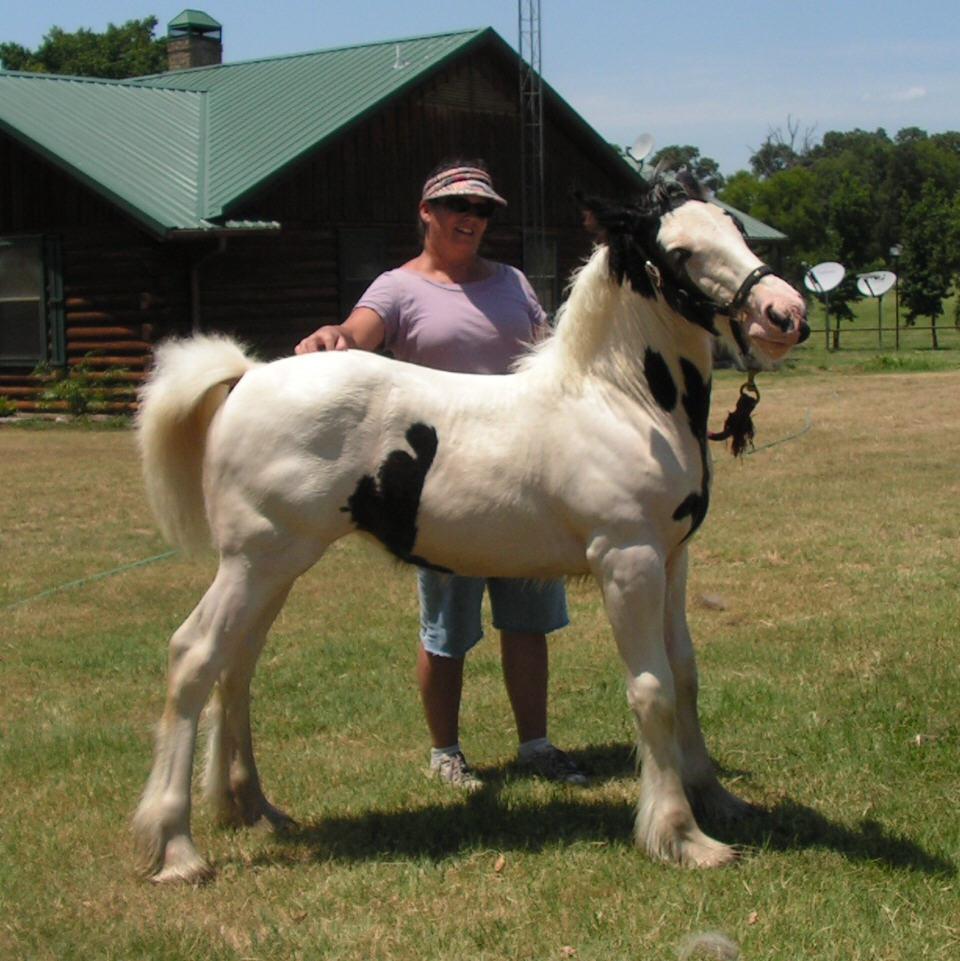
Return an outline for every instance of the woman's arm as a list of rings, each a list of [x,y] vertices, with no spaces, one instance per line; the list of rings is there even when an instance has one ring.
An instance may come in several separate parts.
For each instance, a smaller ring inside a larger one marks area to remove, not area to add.
[[[357,307],[350,315],[343,324],[323,326],[304,338],[295,348],[296,355],[319,351],[352,349],[375,350],[383,343],[385,329],[384,321],[376,311],[367,307]]]

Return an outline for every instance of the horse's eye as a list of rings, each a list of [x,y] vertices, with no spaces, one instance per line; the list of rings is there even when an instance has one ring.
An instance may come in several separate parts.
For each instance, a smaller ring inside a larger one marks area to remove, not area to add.
[[[687,262],[691,256],[691,251],[683,248],[675,248],[669,252],[669,256],[672,266],[678,271],[682,271],[685,267]]]

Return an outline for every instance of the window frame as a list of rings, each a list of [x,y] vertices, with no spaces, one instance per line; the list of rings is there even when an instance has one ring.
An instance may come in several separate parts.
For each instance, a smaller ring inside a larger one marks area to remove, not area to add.
[[[0,256],[4,246],[18,246],[34,245],[40,261],[40,288],[35,299],[37,306],[35,323],[41,348],[38,352],[0,353],[0,369],[42,366],[64,366],[66,362],[62,277],[59,238],[47,235],[31,233],[27,234],[0,234]],[[0,303],[30,303],[34,301],[33,297],[6,297],[0,287]]]

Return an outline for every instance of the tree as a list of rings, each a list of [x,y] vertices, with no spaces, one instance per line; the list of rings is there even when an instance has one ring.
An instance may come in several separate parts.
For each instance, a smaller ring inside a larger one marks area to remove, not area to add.
[[[907,323],[914,323],[918,315],[931,318],[933,348],[938,348],[936,320],[943,312],[943,301],[949,294],[956,265],[956,253],[951,242],[954,227],[951,207],[940,188],[936,184],[926,183],[923,187],[920,200],[907,211],[903,224],[904,228],[900,298],[907,311]]]
[[[677,170],[685,167],[690,170],[700,183],[711,190],[717,191],[723,188],[725,180],[720,171],[718,162],[709,157],[701,156],[699,148],[691,145],[671,145],[663,148],[655,153],[651,159],[651,163],[655,165],[661,164],[669,169]]]
[[[808,128],[799,140],[800,134],[799,122],[794,120],[788,114],[786,135],[780,127],[769,129],[766,139],[750,158],[751,170],[757,176],[764,179],[784,171],[791,169],[801,163],[812,148],[814,128]]]
[[[156,17],[151,16],[140,20],[131,20],[119,26],[110,23],[102,34],[83,28],[71,33],[56,27],[50,29],[34,52],[16,43],[0,43],[0,61],[5,69],[33,72],[118,79],[160,72],[166,69],[166,40],[152,37],[158,22]]]
[[[919,316],[932,317],[936,344],[936,318],[942,314],[942,302],[960,275],[960,133],[954,130],[932,135],[916,127],[904,128],[891,139],[884,130],[827,131],[820,144],[811,145],[807,136],[797,150],[799,127],[788,119],[787,136],[773,130],[762,152],[755,153],[752,173],[741,171],[730,178],[720,198],[778,228],[790,237],[784,252],[785,273],[795,282],[800,282],[804,265],[832,259],[843,263],[851,280],[860,271],[890,267],[889,250],[896,243],[905,249],[898,266],[902,279],[900,288],[909,323]],[[837,318],[846,315],[845,301],[858,296],[849,283],[831,293],[831,314]]]

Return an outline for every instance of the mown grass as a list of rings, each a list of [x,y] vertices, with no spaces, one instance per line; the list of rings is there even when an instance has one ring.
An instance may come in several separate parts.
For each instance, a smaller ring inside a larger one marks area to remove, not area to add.
[[[59,591],[57,587],[165,553],[142,500],[131,433],[123,431],[0,428],[0,853],[0,957],[21,959],[229,959],[676,958],[677,947],[690,932],[721,930],[751,959],[953,959],[960,954],[958,899],[960,761],[957,512],[960,427],[954,414],[960,372],[853,375],[808,369],[762,377],[756,453],[737,462],[717,451],[712,513],[692,548],[690,616],[700,653],[704,726],[726,782],[759,807],[747,822],[714,830],[746,850],[740,866],[717,872],[688,872],[649,863],[632,848],[632,732],[619,666],[595,589],[584,581],[570,585],[573,626],[552,641],[551,735],[593,772],[592,786],[580,791],[524,778],[512,767],[513,731],[494,644],[483,643],[468,663],[462,739],[490,786],[472,799],[453,795],[424,778],[426,739],[413,679],[417,611],[411,574],[359,541],[344,541],[298,584],[274,631],[255,682],[255,734],[267,793],[301,823],[289,836],[214,831],[201,803],[194,812],[195,837],[220,872],[205,888],[155,888],[134,878],[127,825],[150,764],[151,728],[162,706],[167,638],[207,585],[214,563],[170,557]],[[731,407],[740,378],[723,373],[715,386],[714,424]]]

